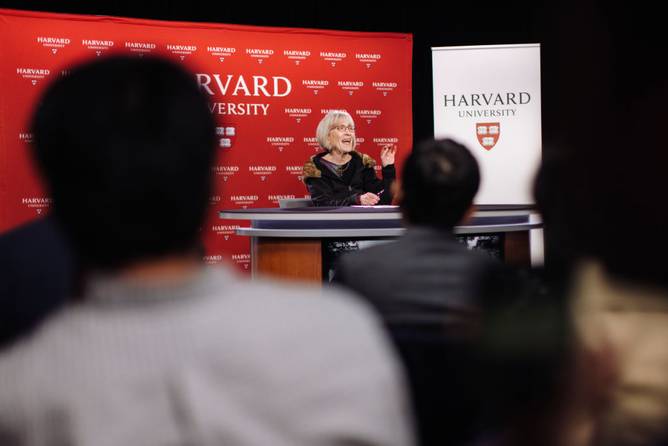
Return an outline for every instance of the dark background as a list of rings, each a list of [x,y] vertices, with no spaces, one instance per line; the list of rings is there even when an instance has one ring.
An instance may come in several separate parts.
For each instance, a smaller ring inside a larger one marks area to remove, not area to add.
[[[376,1],[343,3],[319,2],[309,4],[252,2],[246,1],[227,2],[212,0],[157,0],[126,2],[107,0],[82,2],[72,1],[0,1],[0,7],[28,10],[105,15],[180,21],[198,21],[269,26],[301,27],[359,31],[405,32],[414,34],[413,89],[414,134],[417,141],[433,135],[431,46],[527,43],[540,43],[542,47],[543,125],[544,142],[566,139],[588,133],[599,110],[608,108],[612,99],[630,93],[623,86],[616,91],[616,84],[623,80],[627,85],[635,79],[644,82],[643,73],[658,68],[661,58],[653,56],[653,51],[665,52],[660,38],[664,27],[663,20],[654,8],[645,8],[636,1],[633,8],[609,2],[506,2],[438,2],[430,6],[416,2],[393,3]]]

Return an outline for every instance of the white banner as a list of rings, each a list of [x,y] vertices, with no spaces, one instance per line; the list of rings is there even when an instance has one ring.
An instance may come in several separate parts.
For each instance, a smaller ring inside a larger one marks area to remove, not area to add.
[[[481,170],[481,186],[475,200],[475,204],[532,204],[534,200],[531,191],[534,178],[541,158],[540,44],[523,44],[519,45],[505,45],[432,48],[434,100],[434,132],[436,138],[451,138],[467,146],[478,160]]]

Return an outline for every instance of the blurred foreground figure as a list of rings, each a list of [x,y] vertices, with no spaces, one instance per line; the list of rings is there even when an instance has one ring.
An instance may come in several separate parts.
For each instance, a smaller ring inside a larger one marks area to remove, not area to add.
[[[0,445],[156,445],[179,444],[216,445],[403,445],[412,443],[399,372],[371,313],[343,295],[258,282],[249,285],[226,270],[201,266],[197,253],[198,235],[210,194],[210,169],[214,156],[214,122],[191,74],[171,62],[153,58],[112,57],[75,68],[48,88],[34,114],[35,157],[53,199],[54,215],[72,243],[83,270],[84,283],[81,298],[51,317],[39,330],[7,350],[0,359]]]
[[[566,47],[569,62],[578,59],[596,61],[581,65],[575,81],[562,90],[576,97],[585,96],[596,99],[596,113],[583,103],[580,113],[589,112],[587,116],[574,115],[583,126],[572,128],[558,147],[557,162],[547,172],[544,164],[543,204],[547,250],[554,246],[567,267],[559,269],[573,274],[570,295],[579,340],[590,365],[586,369],[591,379],[590,393],[597,387],[604,398],[590,411],[593,444],[605,446],[667,445],[668,432],[668,264],[664,257],[668,251],[668,208],[665,204],[665,171],[668,160],[665,132],[665,105],[668,100],[668,83],[654,56],[662,46],[659,23],[650,10],[600,3],[594,16],[606,19],[599,42],[582,47],[579,40]],[[639,23],[631,43],[621,31],[626,23]],[[589,73],[590,84],[583,83],[579,73]],[[567,34],[578,36],[576,28]],[[609,132],[591,131],[606,128]]]
[[[598,444],[608,446],[626,446],[666,444],[668,433],[668,264],[663,256],[668,252],[668,209],[663,203],[663,179],[668,158],[664,133],[665,102],[668,98],[668,85],[664,80],[662,84],[647,86],[621,107],[611,124],[626,131],[607,144],[603,143],[581,162],[587,169],[587,184],[589,207],[584,203],[574,214],[591,222],[579,235],[584,254],[575,268],[573,291],[575,315],[584,345],[600,358],[614,364],[615,378],[610,397],[610,405],[598,420],[595,438]]]

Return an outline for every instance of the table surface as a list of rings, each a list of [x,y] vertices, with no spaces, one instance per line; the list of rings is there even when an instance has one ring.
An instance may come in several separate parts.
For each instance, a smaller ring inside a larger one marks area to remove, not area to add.
[[[331,220],[400,220],[402,216],[398,206],[369,207],[363,206],[349,206],[347,207],[315,207],[293,208],[259,208],[224,210],[219,213],[219,217],[223,219],[258,220],[316,220],[320,221]],[[535,213],[531,209],[523,208],[500,209],[495,207],[487,209],[478,207],[472,217],[511,217],[528,216]]]

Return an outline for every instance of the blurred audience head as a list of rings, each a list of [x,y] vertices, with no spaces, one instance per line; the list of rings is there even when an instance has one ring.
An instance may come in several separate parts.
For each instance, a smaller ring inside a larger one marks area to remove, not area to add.
[[[213,160],[215,127],[205,96],[199,91],[193,76],[175,63],[155,57],[112,56],[76,66],[48,87],[37,105],[32,122],[34,137],[33,153],[53,202],[53,212],[70,238],[85,268],[100,269],[116,269],[137,262],[163,256],[189,252],[197,247],[199,228],[204,217],[210,190],[210,166]]]
[[[668,151],[665,147],[665,105],[668,98],[668,83],[657,55],[663,46],[660,18],[651,8],[631,8],[612,2],[572,2],[573,9],[560,4],[550,5],[556,42],[545,46],[549,66],[543,91],[546,95],[543,136],[545,141],[543,179],[537,201],[546,220],[546,235],[553,238],[568,257],[587,257],[596,259],[605,266],[607,272],[622,279],[668,287],[668,266],[651,258],[668,251],[668,238],[664,234],[668,221],[668,209],[664,204],[662,179],[668,162]],[[546,245],[548,263],[552,254]],[[581,69],[572,70],[574,60]]]
[[[471,206],[480,182],[480,175],[477,161],[466,147],[450,139],[425,141],[416,146],[406,160],[403,169],[401,191],[399,200],[404,216],[410,224],[432,226],[447,229],[451,229],[461,221]]]
[[[634,98],[625,99],[625,105],[605,114],[605,122],[594,126],[596,142],[586,137],[546,148],[543,162],[535,187],[536,201],[545,221],[547,265],[569,270],[573,263],[582,258],[593,258],[602,264],[608,273],[620,279],[668,288],[668,268],[665,262],[654,260],[668,251],[668,237],[665,232],[668,227],[668,209],[663,203],[663,192],[661,182],[668,159],[668,150],[662,149],[664,104],[668,99],[668,86],[660,86]],[[611,129],[624,129],[617,132]]]

